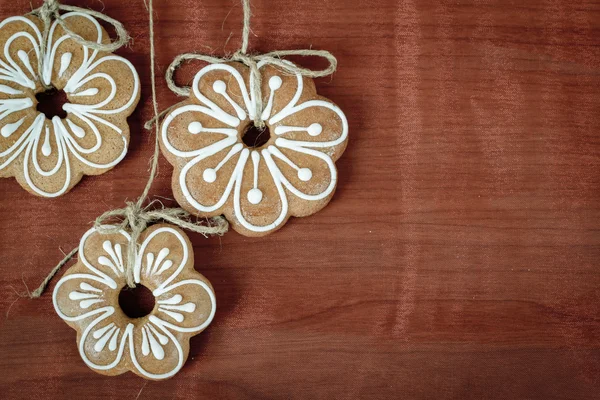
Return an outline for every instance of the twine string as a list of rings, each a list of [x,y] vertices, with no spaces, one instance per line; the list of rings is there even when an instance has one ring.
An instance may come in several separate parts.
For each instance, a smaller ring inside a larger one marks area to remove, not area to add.
[[[135,202],[127,202],[124,208],[110,210],[97,217],[93,225],[101,234],[113,234],[123,230],[130,231],[131,236],[128,248],[126,270],[125,270],[127,285],[132,288],[136,287],[134,279],[133,271],[138,251],[138,240],[141,234],[150,224],[162,220],[188,230],[205,235],[222,235],[228,231],[229,225],[225,218],[221,216],[206,219],[206,225],[198,221],[192,221],[191,216],[188,212],[180,208],[167,208],[158,200],[151,201],[148,205],[144,206],[158,171],[159,147],[159,126],[155,124],[155,131],[154,152],[151,159],[151,167],[149,176],[143,192]],[[158,104],[156,96],[155,65],[154,28],[153,15],[153,0],[149,0],[148,6],[149,16],[149,24],[151,85],[154,120],[158,119]],[[32,298],[40,297],[53,277],[77,252],[79,248],[75,248],[64,257],[30,296]],[[152,124],[147,123],[144,128],[151,129]],[[153,209],[157,204],[161,206],[157,209]],[[114,224],[115,219],[121,222]]]
[[[262,130],[265,125],[262,118],[263,108],[263,102],[261,89],[262,85],[261,75],[258,67],[258,63],[270,64],[287,73],[298,74],[310,78],[324,77],[333,74],[337,67],[337,60],[330,52],[323,50],[304,49],[296,50],[278,50],[262,54],[247,54],[250,32],[250,21],[251,15],[250,0],[242,0],[244,16],[242,35],[242,43],[240,49],[230,56],[216,57],[212,55],[199,53],[186,53],[178,55],[168,67],[165,76],[168,87],[177,95],[185,97],[190,95],[190,87],[185,86],[181,87],[175,83],[173,77],[175,72],[184,62],[192,60],[204,61],[210,64],[235,61],[240,62],[249,67],[252,78],[250,82],[250,91],[255,104],[254,114],[251,116],[256,127]],[[311,56],[324,58],[329,63],[328,67],[322,70],[314,70],[298,66],[281,58],[288,56]],[[162,112],[159,118],[166,113]],[[156,122],[153,118],[150,123]]]

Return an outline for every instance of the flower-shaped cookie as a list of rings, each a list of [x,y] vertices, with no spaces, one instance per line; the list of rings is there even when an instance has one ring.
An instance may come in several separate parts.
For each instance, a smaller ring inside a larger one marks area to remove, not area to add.
[[[58,281],[53,294],[53,302],[58,315],[77,331],[77,341],[80,354],[85,363],[95,371],[108,375],[118,375],[129,370],[145,378],[157,380],[169,378],[176,374],[183,365],[189,353],[189,338],[205,329],[212,321],[216,308],[215,295],[209,282],[193,268],[193,250],[190,241],[180,229],[167,224],[159,224],[146,229],[140,237],[141,244],[133,271],[136,284],[140,284],[150,289],[155,297],[155,307],[149,315],[139,318],[129,318],[119,306],[119,293],[126,284],[125,274],[127,249],[130,244],[130,236],[124,231],[114,234],[102,234],[91,228],[82,238],[79,247],[79,261]]]
[[[189,99],[177,105],[167,115],[161,127],[161,146],[164,155],[174,167],[172,184],[175,197],[181,206],[197,216],[212,216],[224,214],[236,231],[249,236],[261,236],[279,229],[290,216],[303,217],[317,212],[329,202],[336,187],[337,171],[334,163],[347,147],[348,125],[345,116],[335,104],[318,95],[311,79],[281,71],[270,65],[258,64],[262,79],[262,93],[266,103],[262,116],[268,129],[250,143],[245,136],[252,131],[256,100],[249,91],[251,75],[247,66],[235,63],[207,65],[195,75]]]
[[[51,26],[45,48],[42,55],[43,23],[36,16],[9,17],[0,23],[0,102],[0,177],[16,177],[21,186],[37,196],[54,197],[67,193],[84,175],[96,175],[106,172],[122,160],[126,153],[129,141],[129,129],[126,119],[133,111],[139,100],[140,92],[139,78],[133,65],[124,58],[108,53],[90,49],[79,44],[68,35],[55,20]],[[72,12],[61,16],[72,30],[87,40],[102,43],[108,41],[108,35],[98,22],[87,14]],[[62,107],[68,116],[64,119],[55,116],[50,120],[36,109],[37,101],[35,95],[45,90],[41,82],[65,92],[68,102]],[[38,73],[38,58],[42,58],[42,77]]]

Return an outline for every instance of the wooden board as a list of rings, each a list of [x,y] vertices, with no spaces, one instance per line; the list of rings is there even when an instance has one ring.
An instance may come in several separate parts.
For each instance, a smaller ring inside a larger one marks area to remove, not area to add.
[[[52,310],[51,290],[35,301],[18,296],[37,286],[59,259],[75,245],[97,215],[137,197],[145,183],[153,138],[141,126],[151,116],[147,14],[142,0],[70,1],[66,3],[97,9],[123,22],[135,40],[131,47],[117,51],[136,65],[142,79],[142,100],[130,120],[133,138],[128,156],[115,170],[98,177],[86,177],[71,193],[54,200],[32,197],[12,179],[0,180],[0,393],[2,399],[198,398],[209,399],[597,399],[600,395],[600,34],[600,1],[527,0],[446,1],[422,0],[253,0],[252,50],[310,48],[329,50],[339,58],[336,75],[316,81],[320,93],[338,103],[349,119],[351,140],[338,166],[341,176],[336,196],[326,209],[309,218],[291,220],[280,232],[254,240],[231,232],[222,237],[206,239],[193,233],[197,268],[213,282],[218,298],[218,314],[207,331],[193,339],[190,358],[176,378],[160,383],[148,382],[132,374],[106,378],[89,370],[78,356],[74,333]],[[194,51],[234,52],[240,44],[241,8],[237,0],[156,0],[156,34],[159,102],[162,109],[178,101],[161,78],[166,67],[178,53]],[[160,173],[152,193],[170,198],[171,167],[161,158]],[[31,9],[27,0],[1,0],[0,18],[22,14]],[[177,75],[179,84],[188,83],[201,64],[190,64]],[[303,65],[321,66],[314,60]]]

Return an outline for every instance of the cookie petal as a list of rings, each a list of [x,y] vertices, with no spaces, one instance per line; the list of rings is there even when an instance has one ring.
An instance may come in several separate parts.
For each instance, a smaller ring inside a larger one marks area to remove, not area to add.
[[[114,130],[101,125],[100,126],[84,114],[74,112],[69,114],[65,120],[58,119],[54,120],[56,129],[60,130],[62,136],[69,151],[77,161],[82,171],[88,175],[97,175],[113,167],[117,164],[125,157],[128,147],[128,129],[126,124],[127,134],[125,135]]]
[[[276,229],[287,220],[288,204],[285,192],[276,172],[276,167],[268,150],[264,148],[261,152],[252,151],[246,164],[242,174],[238,174],[235,186],[233,205],[234,214],[226,213],[228,220],[235,225],[240,225],[247,230],[258,233],[269,232]]]
[[[53,302],[56,310],[60,317],[68,322],[74,322],[79,321],[100,313],[114,313],[114,308],[110,305],[114,295],[108,281],[102,277],[95,274],[86,273],[86,269],[82,264],[77,264],[66,273],[59,281],[55,287],[53,294]]]
[[[134,278],[136,283],[141,283],[152,288],[154,296],[157,297],[167,291],[167,286],[177,279],[182,270],[193,265],[193,255],[191,254],[191,246],[186,236],[180,229],[160,223],[149,228],[144,233],[143,240],[139,250],[136,264],[134,268]]]
[[[320,151],[305,148],[298,146],[292,141],[280,142],[279,146],[271,146],[267,149],[275,161],[277,172],[273,172],[286,188],[289,191],[295,196],[302,200],[309,201],[319,201],[325,199],[332,194],[335,188],[337,180],[337,171],[333,160],[326,154]]]
[[[274,126],[273,133],[277,136],[276,145],[285,141],[294,141],[295,145],[325,150],[335,160],[339,157],[345,148],[348,135],[348,124],[345,115],[335,104],[324,100],[310,100],[285,110],[280,113],[269,121]]]
[[[47,39],[42,78],[46,85],[52,84],[58,89],[64,89],[67,93],[71,92],[65,88],[71,79],[82,75],[91,62],[98,56],[99,51],[90,49],[78,43],[68,34],[64,30],[55,19],[50,28]],[[104,30],[94,18],[86,14],[75,12],[70,12],[60,16],[71,30],[86,40],[101,44],[108,36]]]
[[[0,43],[4,43],[4,47],[0,53],[0,83],[5,84],[14,84],[23,89],[34,90],[39,84],[36,71],[42,38],[39,26],[41,24],[40,20],[35,17],[26,17],[16,16],[5,19],[0,24]],[[14,53],[17,57],[12,57]]]
[[[217,113],[210,108],[187,101],[181,103],[165,117],[161,127],[161,143],[165,155],[173,165],[177,165],[178,158],[188,158],[219,151],[237,141],[237,130],[228,126],[216,118]]]
[[[194,278],[177,281],[156,299],[158,305],[157,314],[150,317],[150,321],[177,332],[196,334],[203,330],[209,325],[213,318],[216,310],[216,301],[214,293],[209,283],[199,273],[189,274]]]
[[[186,338],[185,345],[180,342],[181,338],[164,328],[161,324],[156,322],[156,318],[151,316],[149,321],[139,325],[134,329],[129,337],[129,356],[137,374],[147,378],[158,380],[162,379],[166,379],[176,374],[182,367],[189,351],[189,345]]]
[[[88,269],[83,263],[79,262],[66,273],[57,284],[53,293],[53,303],[57,314],[72,327],[81,331],[81,336],[78,340],[79,351],[82,358],[88,366],[101,372],[113,369],[120,372],[124,372],[125,368],[119,365],[123,357],[127,335],[131,329],[125,320],[117,316],[121,314],[113,305],[118,303],[118,291],[113,290],[110,286],[110,281],[103,277],[93,274],[85,273]]]
[[[125,266],[130,238],[129,234],[121,229],[118,233],[104,234],[97,231],[96,228],[90,228],[83,236],[80,242],[79,249],[79,257],[80,261],[87,269],[105,280],[107,285],[114,290],[119,289],[125,284]],[[110,228],[108,225],[104,228]]]
[[[207,152],[199,155],[185,164],[179,173],[178,184],[185,201],[198,211],[205,213],[214,213],[218,214],[220,210],[230,197],[232,190],[240,171],[244,168],[246,162],[248,150],[238,143],[234,145],[235,139],[222,141],[224,148],[214,154]]]
[[[117,313],[113,309],[99,315],[88,324],[80,324],[80,328],[83,329],[79,342],[79,352],[84,362],[91,368],[103,373],[110,371],[111,376],[127,371],[123,361],[126,359],[125,348],[128,344],[127,338],[131,336],[134,325],[130,323],[125,319],[119,318]]]
[[[15,113],[5,118],[0,120],[0,176],[5,177],[12,176],[16,173],[10,168],[24,158],[24,152],[27,147],[34,133],[40,132],[40,128],[43,123],[43,117],[35,113],[24,110],[21,112]],[[4,101],[0,99],[0,110],[8,102],[12,102],[12,106],[19,102],[20,107],[30,107],[30,103],[22,102],[30,99],[10,99]]]
[[[23,150],[24,155],[22,165],[23,170],[22,175],[17,175],[17,179],[22,186],[30,189],[38,195],[46,197],[56,197],[65,193],[69,188],[74,180],[79,178],[72,175],[71,165],[67,148],[60,133],[50,121],[45,120],[44,116],[40,113],[34,123]]]
[[[140,86],[138,74],[133,66],[128,60],[116,55],[101,53],[101,56],[94,60],[89,66],[85,66],[70,78],[65,87],[65,91],[69,96],[70,104],[64,106],[67,112],[76,112],[87,115],[92,119],[101,124],[110,127],[121,134],[122,129],[121,125],[125,123],[125,117],[130,115],[139,99],[140,93]]]
[[[280,113],[285,107],[289,108],[315,94],[314,84],[310,80],[305,84],[301,75],[282,71],[271,65],[259,62],[258,67],[261,72],[263,108],[262,119],[266,121]],[[255,79],[250,75],[250,84]],[[287,63],[292,65],[291,61]]]

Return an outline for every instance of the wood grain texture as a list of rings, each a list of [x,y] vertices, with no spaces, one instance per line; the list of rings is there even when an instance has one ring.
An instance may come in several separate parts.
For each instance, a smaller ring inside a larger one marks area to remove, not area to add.
[[[193,234],[197,269],[210,279],[217,293],[218,311],[212,326],[193,340],[189,361],[174,379],[156,384],[130,374],[110,378],[95,374],[79,359],[74,332],[55,315],[49,292],[37,301],[18,297],[28,287],[35,287],[62,256],[59,247],[70,251],[98,214],[139,195],[145,182],[152,139],[141,127],[150,114],[147,16],[143,1],[104,0],[105,13],[124,22],[136,42],[118,53],[135,63],[142,80],[142,102],[131,118],[132,142],[127,159],[106,175],[85,178],[72,192],[56,200],[34,198],[11,179],[0,180],[0,395],[4,399],[192,399],[597,399],[600,392],[600,201],[600,0],[531,0],[367,0],[253,0],[252,50],[307,48],[327,49],[338,57],[340,67],[334,77],[317,80],[318,91],[344,109],[350,124],[350,145],[339,162],[340,182],[333,201],[314,217],[293,220],[273,235],[252,240],[231,232],[221,238],[206,239]],[[156,0],[156,41],[160,74],[176,54],[195,50],[234,51],[239,43],[241,8],[236,0]],[[169,198],[171,168],[163,158],[153,193]],[[22,14],[29,9],[29,0],[1,0],[0,18]],[[162,108],[179,101],[159,78],[158,97]],[[178,76],[179,83],[189,82],[200,65],[187,65]],[[70,1],[66,3],[102,9],[100,1]]]

